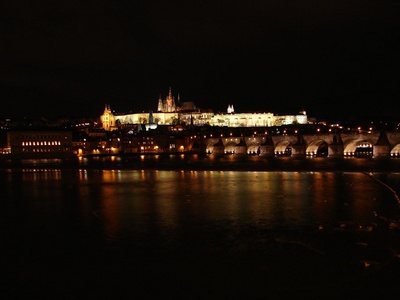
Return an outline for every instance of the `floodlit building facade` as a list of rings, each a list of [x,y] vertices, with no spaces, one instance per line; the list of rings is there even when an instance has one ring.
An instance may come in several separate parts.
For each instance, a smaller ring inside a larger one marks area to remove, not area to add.
[[[11,131],[7,133],[7,145],[11,155],[24,158],[25,157],[63,157],[73,155],[72,146],[72,132],[68,131]]]
[[[179,95],[176,103],[170,88],[168,95],[164,100],[161,96],[158,101],[157,112],[148,112],[125,114],[116,115],[112,114],[110,107],[106,105],[104,112],[101,118],[104,130],[113,130],[121,126],[132,124],[140,124],[144,125],[149,124],[153,126],[145,126],[145,128],[152,128],[157,125],[172,125],[181,124],[201,126],[207,125],[214,126],[241,127],[266,127],[287,125],[296,124],[307,124],[308,122],[306,111],[301,111],[296,115],[287,115],[279,116],[269,112],[257,113],[259,112],[249,113],[236,113],[232,104],[229,104],[226,113],[222,113],[214,114],[212,110],[199,109],[191,102],[180,102]]]

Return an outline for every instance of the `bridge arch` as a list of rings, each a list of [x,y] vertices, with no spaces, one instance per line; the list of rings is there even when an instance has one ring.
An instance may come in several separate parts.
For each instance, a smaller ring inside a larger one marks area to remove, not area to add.
[[[217,143],[218,139],[209,139],[206,145],[206,153],[208,154],[212,154],[214,150],[214,144]]]
[[[311,156],[327,156],[328,154],[328,144],[325,140],[321,139],[317,139],[319,140],[313,140],[308,146],[306,150],[306,155]]]
[[[276,155],[290,155],[291,153],[291,147],[292,145],[290,141],[285,140],[278,142],[274,150]]]
[[[224,153],[227,154],[234,154],[235,152],[235,147],[237,143],[236,141],[229,141],[225,144]]]
[[[372,156],[373,142],[367,139],[355,139],[346,144],[344,148],[344,155],[347,156]]]
[[[400,144],[396,144],[392,149],[390,153],[391,156],[396,157],[400,157]]]
[[[250,143],[247,148],[247,153],[252,155],[257,154],[259,153],[259,149],[260,145],[257,143]]]

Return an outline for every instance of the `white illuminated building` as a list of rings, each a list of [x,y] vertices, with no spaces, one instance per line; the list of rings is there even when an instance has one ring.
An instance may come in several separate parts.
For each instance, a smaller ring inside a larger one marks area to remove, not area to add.
[[[196,108],[192,102],[185,102],[181,103],[178,95],[178,103],[175,103],[175,99],[172,95],[171,88],[168,94],[164,101],[160,96],[158,103],[157,112],[146,112],[116,115],[112,114],[110,107],[106,105],[103,115],[100,117],[105,130],[113,130],[117,128],[121,125],[138,124],[144,125],[145,129],[153,129],[160,125],[174,125],[183,123],[187,125],[193,125],[202,126],[206,125],[215,126],[240,127],[264,127],[279,126],[295,124],[307,124],[308,122],[306,111],[302,110],[296,115],[285,115],[279,116],[269,112],[239,113],[235,113],[234,106],[229,104],[226,113],[220,113],[216,114],[209,110],[201,110]]]
[[[226,113],[214,114],[208,123],[212,126],[244,127],[266,127],[287,125],[296,124],[307,124],[308,121],[306,113],[303,109],[298,115],[288,115],[278,116],[271,113],[235,113],[234,110],[233,105],[229,105]]]

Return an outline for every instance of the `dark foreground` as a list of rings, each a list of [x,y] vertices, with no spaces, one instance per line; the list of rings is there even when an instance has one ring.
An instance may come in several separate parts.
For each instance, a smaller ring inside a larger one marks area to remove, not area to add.
[[[337,243],[344,243],[343,247],[348,247],[348,242],[334,232],[321,237],[320,242],[334,247],[338,253],[327,256],[301,244],[277,240],[258,241],[258,245],[241,243],[236,250],[234,244],[220,248],[218,241],[213,241],[215,248],[210,247],[210,239],[200,236],[185,239],[185,244],[175,245],[172,249],[165,245],[151,245],[151,241],[144,245],[103,245],[91,240],[82,241],[70,240],[66,236],[53,237],[53,243],[33,240],[28,244],[26,240],[19,246],[29,248],[23,250],[12,247],[3,251],[1,292],[3,299],[167,299],[340,299],[394,299],[399,292],[400,272],[400,262],[398,257],[390,256],[386,253],[378,253],[390,259],[377,263],[372,261],[370,266],[365,266],[359,261],[356,265],[354,257],[337,257],[344,254],[343,249],[337,250]],[[25,253],[9,253],[10,249],[14,251],[27,252],[31,251],[29,260],[15,261],[15,257],[29,255]],[[220,236],[225,244],[229,236]],[[43,250],[43,245],[51,246]]]

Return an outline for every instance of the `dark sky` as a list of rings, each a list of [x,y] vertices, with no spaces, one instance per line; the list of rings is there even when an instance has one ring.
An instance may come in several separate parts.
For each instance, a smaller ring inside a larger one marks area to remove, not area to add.
[[[400,109],[400,0],[326,1],[317,0],[193,1],[116,1],[112,0],[26,1],[13,0],[0,3],[0,95],[2,102],[0,117],[31,116],[100,116],[106,103],[117,112],[156,110],[158,97],[167,93],[170,85],[175,96],[179,93],[182,101],[192,101],[199,107],[225,112],[228,104],[233,104],[237,112],[259,111],[279,114],[296,113],[303,108],[308,111],[308,115],[319,119],[357,116],[398,117]]]

